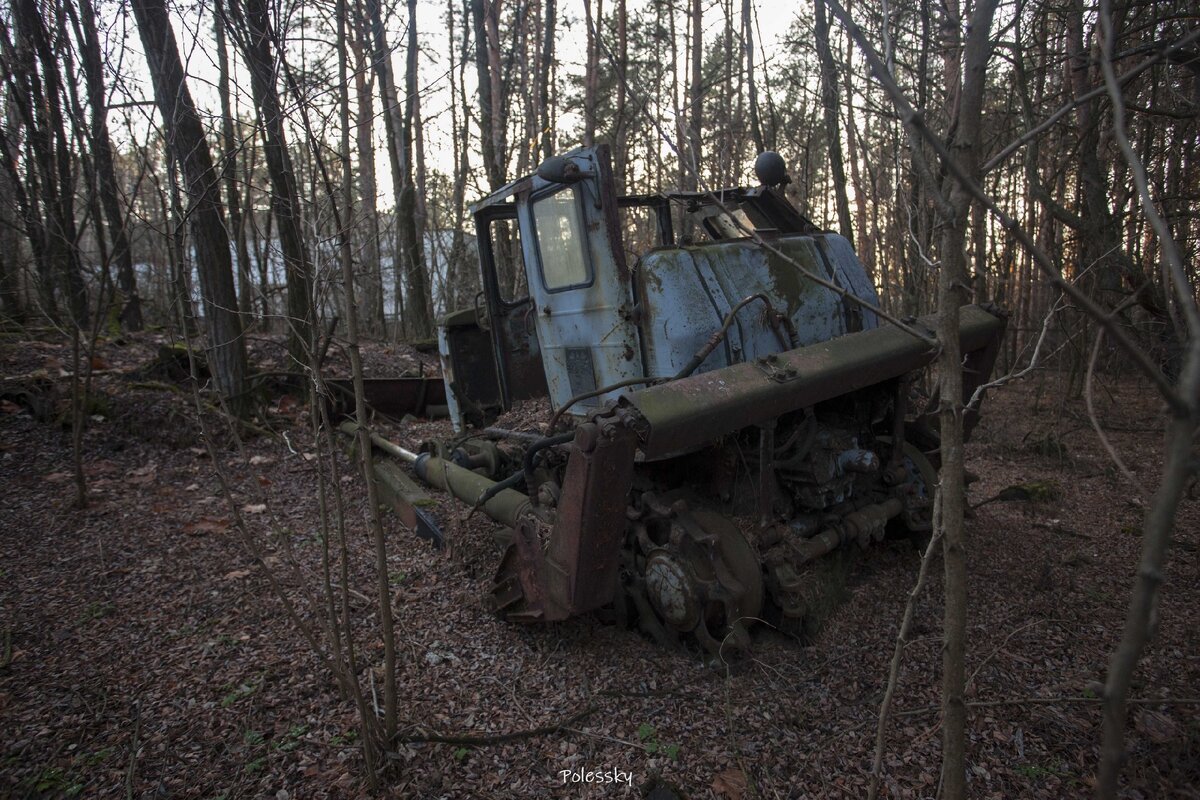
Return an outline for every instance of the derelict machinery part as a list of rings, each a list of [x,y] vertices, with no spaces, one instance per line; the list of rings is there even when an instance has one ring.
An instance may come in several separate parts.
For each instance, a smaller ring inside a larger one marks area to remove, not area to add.
[[[788,180],[781,158],[764,154],[758,165],[762,187],[705,193],[617,197],[606,147],[579,149],[496,191],[474,208],[484,291],[473,308],[448,315],[438,332],[447,403],[458,436],[452,444],[431,443],[419,454],[375,438],[376,445],[410,465],[418,478],[483,512],[508,530],[490,597],[496,612],[515,622],[550,622],[597,610],[614,616],[665,643],[693,642],[722,659],[749,647],[749,629],[761,618],[786,630],[801,630],[819,601],[819,571],[831,552],[870,545],[895,532],[922,538],[930,531],[937,456],[936,421],[913,402],[914,374],[933,363],[934,316],[905,321],[928,338],[880,322],[870,307],[879,300],[863,266],[844,237],[819,229],[792,207],[779,188]],[[1005,328],[1004,315],[989,306],[966,306],[960,315],[965,399],[988,380]],[[630,264],[618,209],[639,210],[655,218],[658,241]],[[551,424],[537,433],[495,427],[497,416],[528,399],[548,398]],[[529,295],[513,298],[500,288],[499,263],[517,248]],[[675,244],[672,213],[686,211],[707,241]],[[963,416],[967,434],[978,416],[975,407]],[[745,237],[749,225],[769,248]]]

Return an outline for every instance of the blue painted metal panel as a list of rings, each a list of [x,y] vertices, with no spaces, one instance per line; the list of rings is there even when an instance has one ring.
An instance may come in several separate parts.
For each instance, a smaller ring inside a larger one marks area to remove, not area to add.
[[[461,411],[459,399],[454,389],[454,380],[447,329],[444,324],[438,324],[437,335],[439,357],[443,379],[446,389],[446,397],[449,414],[455,433],[461,433],[465,426]]]
[[[552,405],[557,408],[584,391],[644,375],[637,329],[633,322],[631,287],[622,277],[606,227],[605,210],[616,211],[611,187],[602,186],[602,170],[592,150],[581,150],[568,155],[588,177],[568,187],[534,177],[531,192],[518,196],[518,213],[523,231],[535,230],[535,206],[541,199],[563,192],[575,192],[581,225],[561,226],[573,236],[582,236],[591,270],[592,280],[586,284],[563,289],[551,288],[545,279],[546,267],[542,259],[553,257],[554,248],[539,248],[537,237],[523,236],[531,299],[535,302],[535,324],[542,351],[546,379]],[[571,409],[578,416],[588,409],[620,394],[617,390]]]
[[[634,270],[641,321],[642,346],[648,374],[655,377],[668,377],[677,373],[720,326],[729,308],[727,300],[718,304],[698,276],[690,248],[665,248],[652,251],[642,257]],[[729,365],[731,357],[727,350],[719,347],[711,353],[701,365],[698,371],[706,371]]]
[[[645,254],[637,266],[635,279],[641,311],[642,346],[650,376],[667,377],[674,375],[720,326],[729,309],[748,296],[761,293],[771,299],[774,308],[790,317],[802,346],[822,342],[849,332],[851,327],[876,328],[875,316],[842,299],[837,293],[807,278],[804,271],[820,275],[874,304],[878,296],[845,238],[830,233],[819,237],[788,236],[770,242],[777,254],[747,239],[685,248],[664,248]],[[763,305],[757,301],[740,309],[726,341],[705,360],[698,373],[757,358],[786,349],[764,315]]]
[[[841,285],[852,292],[855,296],[868,301],[878,308],[878,297],[874,286],[848,240],[838,234],[826,234],[816,238],[824,247],[828,258],[837,271]],[[864,330],[876,328],[879,324],[877,315],[872,311],[860,308]]]

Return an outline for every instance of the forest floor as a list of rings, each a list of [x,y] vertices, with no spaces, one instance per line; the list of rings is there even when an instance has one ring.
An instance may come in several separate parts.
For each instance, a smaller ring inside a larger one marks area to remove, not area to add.
[[[255,437],[239,452],[229,448],[218,416],[204,417],[231,488],[226,493],[214,470],[189,394],[139,372],[164,340],[144,334],[101,346],[82,458],[90,495],[86,508],[73,508],[71,427],[61,422],[72,352],[65,341],[0,341],[0,375],[61,387],[56,406],[35,417],[14,398],[0,402],[0,797],[307,798],[362,797],[354,705],[340,697],[269,585],[269,569],[309,622],[318,611],[305,598],[319,586],[321,548],[314,443],[306,408],[293,397],[273,397],[269,424],[283,435]],[[493,618],[483,603],[497,558],[487,520],[440,501],[437,509],[451,545],[437,552],[385,517],[398,640],[400,731],[483,734],[529,730],[592,712],[552,734],[477,747],[429,743],[400,746],[387,796],[423,798],[631,797],[658,775],[692,798],[862,798],[866,793],[878,712],[897,629],[920,559],[908,542],[887,543],[856,560],[847,598],[809,645],[760,632],[750,664],[729,678],[689,653],[665,651],[638,634],[585,618],[543,627],[516,627]],[[1113,465],[1059,375],[1045,374],[993,394],[967,453],[975,504],[1014,484],[1040,483],[1037,501],[986,503],[969,520],[969,778],[972,797],[990,798],[1087,796],[1097,762],[1100,714],[1093,690],[1118,639],[1139,552],[1141,521],[1161,467],[1161,413],[1150,391],[1131,382],[1107,380],[1097,395],[1099,417],[1140,486],[1134,489]],[[1136,675],[1124,796],[1200,798],[1200,552],[1200,505],[1195,487],[1180,514],[1159,610],[1157,634]],[[884,765],[884,797],[934,797],[938,785],[941,582],[936,564],[904,656]],[[343,459],[340,486],[347,502],[352,562],[349,577],[362,658],[380,663],[372,549],[363,515],[365,488]],[[395,374],[431,357],[377,345],[367,350],[373,375]],[[563,783],[562,770],[622,770],[633,785]],[[237,532],[235,510],[267,554],[259,565]],[[423,423],[393,434],[411,446],[447,423]],[[282,361],[276,344],[264,338],[256,349],[259,366]]]

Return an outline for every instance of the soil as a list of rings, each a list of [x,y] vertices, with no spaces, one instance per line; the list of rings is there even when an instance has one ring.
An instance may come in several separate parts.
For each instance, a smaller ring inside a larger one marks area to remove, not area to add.
[[[318,474],[331,475],[328,451],[315,439],[307,404],[293,395],[271,397],[260,427],[271,429],[236,447],[221,416],[210,408],[199,419],[188,382],[155,384],[137,377],[164,340],[147,333],[100,345],[82,452],[88,505],[76,508],[68,402],[71,349],[66,341],[0,342],[0,374],[58,390],[40,419],[16,398],[0,405],[0,797],[345,798],[365,796],[354,704],[342,697],[300,631],[320,621],[322,532]],[[896,634],[920,556],[907,542],[891,542],[867,552],[852,568],[846,601],[807,645],[761,629],[751,661],[733,674],[590,617],[535,628],[506,624],[486,611],[485,600],[497,559],[492,523],[439,497],[435,509],[450,545],[438,552],[385,514],[389,584],[396,616],[400,734],[491,735],[558,727],[554,732],[480,746],[424,742],[397,746],[382,796],[432,798],[639,797],[653,785],[693,798],[865,797],[879,707]],[[988,500],[1015,485],[1031,487],[1017,499],[983,503],[969,520],[969,781],[974,798],[1081,797],[1090,794],[1098,756],[1100,711],[1094,694],[1121,630],[1140,549],[1140,526],[1161,468],[1162,412],[1147,387],[1108,377],[1098,395],[1100,418],[1138,485],[1131,485],[1101,448],[1082,408],[1053,373],[995,392],[968,449],[972,503]],[[1195,487],[1180,513],[1153,640],[1136,674],[1123,793],[1130,798],[1200,797],[1200,667],[1195,620],[1200,616],[1200,508]],[[884,762],[883,797],[934,797],[939,780],[940,574],[935,567],[904,656]],[[326,483],[330,516],[340,490],[350,546],[348,582],[363,683],[382,697],[375,569],[362,480],[339,449],[337,476]],[[434,356],[376,344],[364,356],[374,376],[433,368]],[[450,432],[446,421],[392,427],[389,436],[408,445]],[[277,340],[256,344],[259,370],[282,364]],[[529,408],[507,422],[533,428],[547,420]]]

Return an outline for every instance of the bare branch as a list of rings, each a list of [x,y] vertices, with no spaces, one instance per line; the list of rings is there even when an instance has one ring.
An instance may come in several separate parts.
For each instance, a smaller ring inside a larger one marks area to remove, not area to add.
[[[940,516],[941,494],[940,489],[935,493],[933,515],[933,534],[925,549],[915,584],[910,592],[897,636],[889,671],[888,681],[883,700],[881,701],[875,741],[875,751],[867,800],[874,800],[878,795],[885,744],[886,731],[907,638],[915,612],[916,603],[924,587],[934,554],[939,551],[942,535]]]
[[[914,108],[904,93],[888,73],[879,56],[860,29],[837,0],[829,0],[832,13],[837,16],[866,58],[873,72],[892,99],[902,118],[915,127],[938,155],[946,169],[974,199],[984,205],[1009,233],[1030,253],[1038,267],[1053,285],[1059,288],[1103,327],[1113,339],[1130,357],[1135,367],[1153,382],[1160,394],[1176,413],[1189,414],[1189,405],[1145,351],[1134,342],[1126,331],[1084,292],[1059,274],[1050,258],[1015,219],[1003,211],[972,177],[963,172],[939,137],[927,127],[921,113]]]
[[[1143,210],[1159,240],[1161,255],[1167,266],[1176,295],[1186,320],[1190,337],[1200,336],[1200,312],[1197,308],[1193,290],[1186,277],[1178,248],[1150,193],[1144,165],[1129,141],[1125,125],[1124,99],[1112,64],[1114,34],[1111,13],[1111,0],[1100,0],[1101,46],[1102,51],[1101,66],[1107,90],[1113,105],[1113,131],[1121,151],[1130,167]]]
[[[1082,104],[1109,91],[1107,86],[1096,88],[1073,99],[1059,108],[1042,122],[1008,145],[1000,152],[982,166],[981,175],[988,173],[1006,160],[1015,152],[1039,136],[1054,125],[1061,118]],[[1122,86],[1146,70],[1164,60],[1168,60],[1186,49],[1186,47],[1200,38],[1200,28],[1196,28],[1175,42],[1121,75],[1117,80],[1118,86]]]

